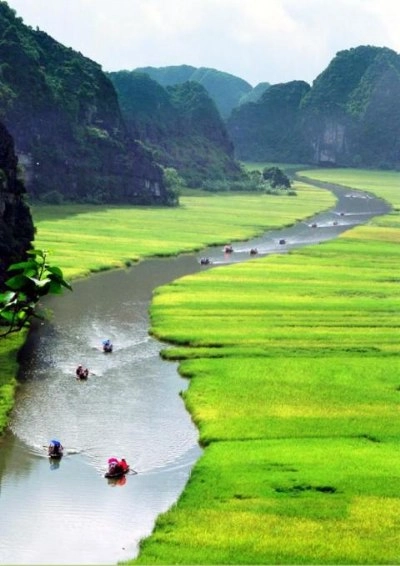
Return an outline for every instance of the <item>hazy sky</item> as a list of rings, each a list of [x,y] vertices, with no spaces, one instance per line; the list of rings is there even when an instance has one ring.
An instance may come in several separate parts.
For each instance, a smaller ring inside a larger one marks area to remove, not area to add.
[[[27,24],[34,28],[38,27],[66,46],[71,47],[100,64],[105,71],[128,70],[143,66],[162,66],[188,64],[197,67],[209,67],[241,77],[254,86],[260,82],[278,83],[301,79],[311,83],[326,67],[338,51],[361,45],[386,46],[400,53],[400,2],[393,0],[9,0],[8,3]]]

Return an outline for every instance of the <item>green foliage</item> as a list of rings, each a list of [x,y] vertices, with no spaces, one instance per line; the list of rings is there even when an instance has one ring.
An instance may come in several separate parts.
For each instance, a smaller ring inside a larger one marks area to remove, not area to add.
[[[39,316],[35,310],[38,303],[42,297],[48,294],[60,294],[64,288],[72,290],[71,286],[65,281],[61,268],[47,264],[47,251],[34,249],[27,252],[28,260],[10,265],[7,271],[14,274],[5,281],[6,291],[0,294],[0,318],[5,330],[0,335],[4,337],[13,332],[19,331],[24,327],[28,325],[32,317]]]
[[[311,106],[315,109],[324,109],[324,113],[331,114],[344,109],[352,93],[358,86],[368,68],[373,62],[381,48],[366,46],[363,46],[338,52],[328,66],[315,80],[312,88],[303,101],[302,106],[305,109]]]
[[[280,187],[283,188],[287,188],[287,189],[291,187],[291,182],[288,176],[278,167],[268,167],[263,169],[263,178],[269,181],[271,187],[274,188]]]
[[[0,340],[0,429],[0,434],[4,431],[9,421],[8,417],[14,403],[15,395],[18,386],[16,377],[18,373],[19,366],[18,359],[18,354],[26,337],[26,331],[22,330],[19,334],[11,334],[5,337]]]
[[[178,173],[174,168],[168,167],[164,169],[164,180],[168,197],[168,206],[179,206],[179,196],[182,190],[185,186],[184,180]]]
[[[211,192],[224,192],[228,191],[239,192],[262,192],[265,188],[263,184],[260,180],[260,176],[256,174],[252,174],[246,176],[243,180],[233,181],[229,182],[228,180],[214,181],[211,180],[205,181],[201,185],[204,190]]]

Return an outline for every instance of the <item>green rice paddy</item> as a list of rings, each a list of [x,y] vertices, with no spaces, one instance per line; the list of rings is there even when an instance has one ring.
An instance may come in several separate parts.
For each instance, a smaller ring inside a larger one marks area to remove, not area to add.
[[[176,345],[164,351],[165,358],[180,359],[180,372],[190,380],[190,388],[182,394],[199,430],[205,449],[178,503],[158,520],[153,535],[142,542],[137,564],[400,564],[399,512],[400,434],[400,372],[399,339],[400,320],[399,227],[400,174],[345,170],[305,172],[308,177],[374,192],[394,205],[393,213],[347,232],[333,242],[306,247],[285,255],[271,256],[190,275],[157,290],[151,307],[152,333]]]
[[[294,224],[298,218],[305,218],[317,211],[332,207],[335,198],[329,193],[299,182],[296,187],[298,197],[245,194],[204,195],[204,193],[180,197],[181,206],[174,208],[65,205],[54,207],[34,207],[33,212],[37,232],[35,244],[38,248],[50,250],[49,260],[63,269],[65,276],[74,278],[85,276],[92,272],[130,265],[146,257],[155,256],[169,256],[202,249],[207,246],[217,244],[223,245],[229,241],[248,239],[269,229]]]

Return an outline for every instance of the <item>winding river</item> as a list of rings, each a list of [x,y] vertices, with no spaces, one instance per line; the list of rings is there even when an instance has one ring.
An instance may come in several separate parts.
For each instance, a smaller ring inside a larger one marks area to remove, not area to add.
[[[194,464],[201,454],[197,432],[178,394],[189,385],[177,372],[177,364],[161,360],[159,353],[165,346],[149,336],[148,308],[154,288],[187,274],[211,267],[199,265],[200,256],[210,258],[212,267],[250,259],[250,248],[257,247],[260,256],[273,253],[283,253],[293,248],[334,238],[341,232],[389,210],[385,203],[363,192],[334,190],[338,200],[335,208],[284,230],[272,231],[248,242],[233,243],[234,253],[225,255],[222,249],[213,248],[175,258],[147,260],[127,270],[111,271],[74,283],[74,291],[47,302],[55,317],[33,331],[21,357],[20,378],[21,382],[9,429],[0,442],[0,564],[111,564],[137,556],[139,540],[151,534],[156,517],[175,503],[184,488]],[[128,475],[124,483],[104,479],[107,458],[113,455],[126,458],[136,473]],[[51,465],[46,455],[46,446],[52,437],[60,438],[67,451],[58,465]],[[78,362],[90,368],[91,374],[86,383],[75,380],[74,371]],[[114,342],[114,352],[108,355],[102,354],[102,341],[108,337]]]

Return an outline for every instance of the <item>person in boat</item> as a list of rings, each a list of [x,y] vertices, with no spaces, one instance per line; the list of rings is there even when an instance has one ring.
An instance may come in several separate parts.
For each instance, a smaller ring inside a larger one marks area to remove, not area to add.
[[[83,368],[82,364],[79,364],[77,368],[76,369],[76,378],[79,379],[83,379],[87,378],[89,374],[89,370],[87,368]]]
[[[61,456],[63,452],[63,447],[60,441],[55,439],[52,439],[48,447],[48,452],[49,456]]]
[[[129,466],[126,461],[125,458],[122,458],[118,463],[121,469],[124,473],[128,472],[129,468]]]
[[[104,352],[111,352],[113,348],[113,346],[110,340],[111,339],[106,339],[108,340],[103,341],[103,348]]]
[[[114,457],[112,457],[108,459],[108,473],[112,475],[116,475],[120,473],[124,473],[128,472],[129,468],[129,466],[124,458],[120,460]]]
[[[111,474],[116,474],[118,471],[118,466],[119,462],[117,458],[113,457],[112,457],[108,459],[108,472]]]

